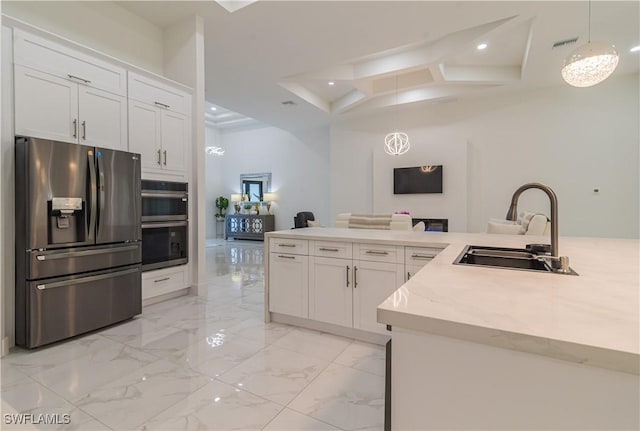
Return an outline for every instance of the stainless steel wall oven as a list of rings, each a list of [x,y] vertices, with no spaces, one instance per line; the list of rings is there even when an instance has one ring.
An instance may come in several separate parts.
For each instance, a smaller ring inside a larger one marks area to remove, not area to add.
[[[142,199],[142,269],[145,271],[179,265],[186,264],[188,260],[188,183],[161,181],[143,180],[141,193]]]

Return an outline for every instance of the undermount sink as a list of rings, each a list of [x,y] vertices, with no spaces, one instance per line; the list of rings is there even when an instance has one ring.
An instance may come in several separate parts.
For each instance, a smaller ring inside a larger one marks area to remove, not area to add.
[[[456,259],[453,264],[484,266],[519,270],[538,271],[556,273],[559,271],[553,269],[545,259],[543,255],[534,254],[532,250],[468,245]],[[567,274],[577,275],[571,268]]]

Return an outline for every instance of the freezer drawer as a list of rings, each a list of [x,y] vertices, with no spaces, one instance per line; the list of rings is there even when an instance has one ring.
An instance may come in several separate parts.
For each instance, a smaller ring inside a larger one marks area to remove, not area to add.
[[[63,250],[35,251],[27,252],[27,273],[25,279],[34,280],[93,271],[141,263],[141,242],[114,245],[61,249]]]
[[[31,348],[40,346],[90,331],[130,318],[141,313],[141,275],[140,264],[118,269],[85,274],[78,276],[55,278],[45,280],[26,282],[24,286],[26,306],[21,310],[17,310],[19,319],[23,318],[22,325],[17,325],[16,344]]]

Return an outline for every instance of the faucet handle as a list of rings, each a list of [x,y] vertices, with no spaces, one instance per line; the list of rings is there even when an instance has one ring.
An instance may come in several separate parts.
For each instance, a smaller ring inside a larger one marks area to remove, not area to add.
[[[567,256],[561,256],[559,257],[560,267],[560,271],[564,273],[570,272],[569,261],[569,257]]]

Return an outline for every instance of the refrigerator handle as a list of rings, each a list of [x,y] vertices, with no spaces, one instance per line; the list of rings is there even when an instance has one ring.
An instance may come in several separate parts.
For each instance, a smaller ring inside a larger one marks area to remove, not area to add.
[[[97,159],[98,171],[98,180],[99,178],[98,187],[98,194],[99,198],[98,205],[98,210],[97,229],[96,238],[97,238],[101,228],[101,217],[102,213],[105,209],[105,180],[104,169],[101,154],[98,152],[96,159]]]
[[[87,213],[88,218],[87,239],[93,241],[95,233],[97,211],[96,200],[97,189],[95,160],[93,151],[88,151],[88,161],[90,182],[88,191],[90,203],[88,214]]]

